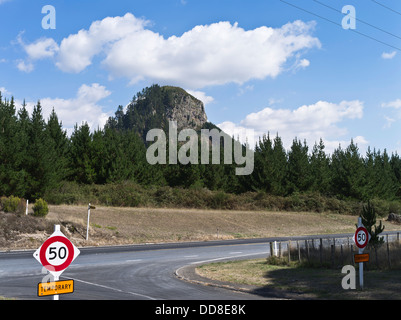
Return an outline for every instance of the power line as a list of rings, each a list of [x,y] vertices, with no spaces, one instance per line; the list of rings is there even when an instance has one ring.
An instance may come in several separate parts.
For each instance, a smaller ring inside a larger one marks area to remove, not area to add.
[[[381,3],[375,0],[370,0],[373,2],[393,12],[397,14],[401,15],[401,13]]]
[[[390,35],[399,39],[401,39],[401,37],[396,35],[381,28],[375,26],[363,20],[356,17],[351,17],[353,18],[360,22],[365,24],[380,31]],[[339,10],[328,5],[317,0],[312,0],[315,2],[332,10],[340,13],[343,14],[342,11]]]
[[[279,0],[282,2],[288,5],[315,16],[325,20],[342,28],[342,25],[336,22],[322,16],[310,11],[283,0]],[[401,51],[401,48],[396,47],[378,39],[371,36],[358,31],[354,29],[347,29],[349,30],[360,35],[365,37],[382,44],[386,46],[390,47],[399,51]]]

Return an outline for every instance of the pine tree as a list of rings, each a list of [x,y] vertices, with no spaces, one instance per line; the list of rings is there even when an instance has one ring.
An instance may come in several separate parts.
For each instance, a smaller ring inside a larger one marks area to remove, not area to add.
[[[325,147],[324,143],[321,138],[319,144],[315,143],[312,152],[310,159],[310,169],[311,185],[310,190],[319,192],[323,194],[329,194],[330,176],[330,161],[329,157],[325,154]]]
[[[57,155],[55,151],[55,145],[53,140],[49,136],[46,131],[46,124],[42,114],[42,108],[39,100],[36,106],[35,105],[32,115],[29,136],[28,160],[27,165],[27,172],[29,173],[28,186],[29,187],[28,194],[29,197],[35,199],[42,197],[46,190],[55,187],[58,181],[57,172]]]
[[[364,204],[362,212],[360,216],[363,224],[371,236],[371,240],[368,242],[373,245],[379,244],[384,242],[384,238],[378,236],[384,231],[385,227],[382,224],[382,223],[381,219],[378,227],[376,224],[376,220],[377,216],[376,211],[374,207],[371,203],[369,200],[366,206]]]
[[[287,181],[287,193],[302,192],[307,191],[310,185],[310,173],[308,153],[308,147],[305,140],[303,146],[300,140],[294,139],[290,150],[288,153],[288,158]]]
[[[76,182],[86,184],[93,184],[96,180],[96,173],[92,163],[92,136],[88,123],[85,123],[78,127],[77,123],[74,127],[74,131],[71,136],[71,140],[69,154],[69,166],[70,168],[69,179]]]
[[[276,195],[280,195],[284,196],[286,193],[286,186],[285,181],[286,183],[287,167],[287,155],[285,150],[283,146],[281,138],[277,135],[274,141],[274,145],[272,155],[272,193]]]

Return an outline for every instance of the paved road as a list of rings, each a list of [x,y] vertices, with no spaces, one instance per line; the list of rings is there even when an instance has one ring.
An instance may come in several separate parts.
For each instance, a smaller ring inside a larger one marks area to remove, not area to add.
[[[257,299],[257,296],[242,294],[219,288],[206,287],[189,283],[178,279],[175,275],[175,271],[183,266],[204,261],[216,261],[234,258],[265,256],[269,249],[265,242],[245,243],[235,241],[231,243],[210,243],[207,247],[204,243],[131,246],[108,248],[81,248],[81,254],[62,275],[60,279],[75,279],[75,293],[61,296],[61,300],[76,299],[84,299],[97,300],[101,299],[114,300],[211,300],[236,300]],[[37,297],[37,285],[45,275],[40,264],[32,257],[33,251],[6,253],[0,254],[0,296],[11,297],[22,299],[49,299]]]
[[[236,292],[220,288],[198,285],[183,281],[176,277],[175,271],[184,266],[193,264],[236,259],[264,257],[270,252],[268,242],[272,240],[284,241],[289,238],[277,238],[273,239],[262,239],[206,242],[197,243],[144,245],[94,248],[81,248],[81,254],[62,275],[60,279],[75,279],[75,293],[61,296],[61,300],[209,300],[248,300],[263,299],[259,296]],[[37,297],[37,286],[45,275],[40,264],[33,257],[33,250],[24,252],[0,253],[0,296],[11,297],[22,299],[53,299],[48,297]]]

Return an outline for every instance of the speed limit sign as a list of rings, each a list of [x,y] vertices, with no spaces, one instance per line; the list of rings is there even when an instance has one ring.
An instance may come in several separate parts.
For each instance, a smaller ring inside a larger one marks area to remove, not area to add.
[[[80,253],[79,249],[75,247],[67,237],[60,231],[59,226],[56,226],[55,232],[46,240],[40,248],[36,250],[33,256],[37,260],[50,272],[53,276],[58,278],[64,271],[76,258]]]
[[[364,226],[359,226],[355,233],[354,237],[354,241],[356,245],[359,249],[364,249],[367,245],[370,239],[370,235],[367,230]]]

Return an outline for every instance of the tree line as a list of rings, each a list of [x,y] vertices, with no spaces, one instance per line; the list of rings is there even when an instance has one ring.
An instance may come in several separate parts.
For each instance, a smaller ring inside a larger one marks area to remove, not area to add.
[[[119,107],[115,116],[110,118],[104,128],[99,128],[92,133],[87,123],[75,125],[72,135],[68,136],[54,109],[48,119],[44,119],[40,100],[34,107],[32,114],[28,113],[25,102],[17,110],[13,97],[9,100],[3,99],[0,92],[0,195],[8,196],[12,195],[34,200],[44,196],[47,191],[55,189],[64,181],[70,181],[79,184],[106,184],[125,181],[132,181],[143,186],[199,187],[231,193],[241,193],[253,191],[259,191],[281,196],[287,196],[295,193],[316,192],[324,195],[362,200],[373,198],[392,200],[401,198],[401,160],[398,154],[389,155],[386,151],[368,149],[366,155],[362,156],[353,140],[345,150],[340,146],[330,155],[326,154],[322,139],[310,151],[306,143],[295,138],[290,149],[286,151],[278,134],[273,140],[268,133],[256,143],[254,171],[250,176],[235,176],[236,165],[181,165],[148,165],[146,158],[147,145],[140,132],[132,128],[123,128],[112,124],[120,123],[123,110]]]

